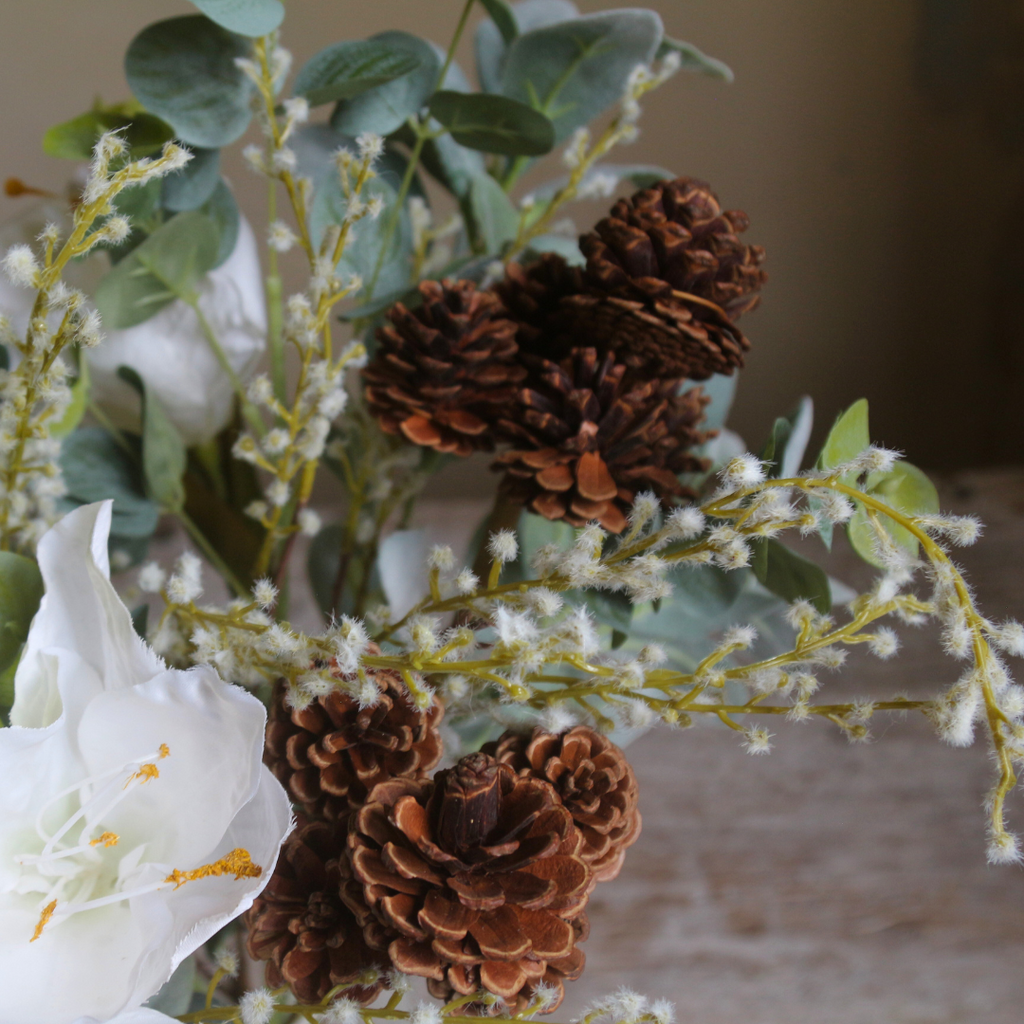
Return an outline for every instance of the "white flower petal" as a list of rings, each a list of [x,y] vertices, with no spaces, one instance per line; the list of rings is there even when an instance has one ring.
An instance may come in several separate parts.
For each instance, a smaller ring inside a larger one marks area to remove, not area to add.
[[[56,648],[73,651],[97,672],[105,687],[126,685],[164,670],[164,663],[135,633],[129,613],[110,582],[107,547],[112,501],[83,506],[68,514],[41,539],[37,553],[46,591],[31,627],[23,656],[15,677],[15,700],[11,715],[11,724],[38,728],[52,723],[60,712],[61,704],[57,676],[43,652]],[[87,699],[90,695],[78,690],[77,699]]]
[[[198,444],[215,435],[230,419],[234,401],[231,381],[220,367],[191,307],[177,300],[146,321],[131,328],[109,331],[105,341],[87,354],[93,374],[93,395],[123,426],[132,427],[138,424],[139,403],[137,393],[116,375],[121,364],[133,367],[157,396],[188,446]],[[253,370],[265,348],[267,324],[257,242],[249,224],[243,218],[235,250],[224,264],[210,273],[199,286],[199,306],[212,327],[234,371],[244,380]]]

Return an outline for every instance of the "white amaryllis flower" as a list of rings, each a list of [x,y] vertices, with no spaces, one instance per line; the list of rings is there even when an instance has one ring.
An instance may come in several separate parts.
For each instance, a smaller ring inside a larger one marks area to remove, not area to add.
[[[138,423],[138,394],[116,375],[119,366],[126,365],[135,369],[158,398],[188,445],[198,444],[214,436],[230,419],[234,394],[231,381],[218,362],[192,308],[177,300],[141,324],[127,329],[109,331],[101,345],[87,352],[93,376],[93,396],[123,425],[130,428]],[[256,238],[249,224],[242,218],[236,248],[224,264],[209,273],[199,285],[199,306],[212,328],[233,370],[244,381],[252,372],[266,347],[266,311]]]
[[[260,702],[240,688],[224,683],[211,667],[170,670],[134,632],[129,613],[109,581],[107,550],[111,502],[81,506],[43,536],[37,552],[46,590],[16,674],[12,726],[0,735],[0,1024],[70,1024],[85,1016],[104,1021],[140,1006],[160,989],[180,962],[220,928],[249,907],[268,880],[290,825],[290,806],[281,786],[261,763],[265,713]]]

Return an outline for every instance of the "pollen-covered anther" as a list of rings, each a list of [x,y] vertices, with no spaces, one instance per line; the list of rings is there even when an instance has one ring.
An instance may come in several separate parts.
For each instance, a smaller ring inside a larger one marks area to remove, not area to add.
[[[40,937],[46,925],[52,917],[57,906],[57,900],[53,899],[50,903],[46,905],[41,913],[40,918],[36,926],[32,938],[28,941],[33,942]]]
[[[107,831],[103,833],[98,837],[90,841],[89,845],[94,847],[101,845],[108,848],[117,845],[120,837],[114,832]]]
[[[209,877],[233,875],[236,881],[245,878],[259,878],[264,871],[260,865],[254,864],[248,851],[243,848],[236,848],[223,858],[195,869],[187,870],[174,869],[164,880],[165,883],[173,883],[176,889],[191,881]]]

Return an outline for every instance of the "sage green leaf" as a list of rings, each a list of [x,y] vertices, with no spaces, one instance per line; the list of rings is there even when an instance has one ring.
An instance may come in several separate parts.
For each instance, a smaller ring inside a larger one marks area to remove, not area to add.
[[[146,495],[141,469],[141,451],[133,453],[125,451],[105,429],[98,427],[81,428],[64,438],[59,459],[70,508],[102,500],[114,499],[111,534],[127,538],[148,538],[156,530],[160,510]],[[138,443],[135,439],[129,438],[128,443]]]
[[[452,91],[439,91],[430,98],[429,113],[447,129],[457,143],[470,149],[510,156],[539,156],[549,152],[554,144],[554,127],[549,119],[523,103],[500,96]]]
[[[760,455],[763,462],[770,464],[768,468],[768,476],[774,478],[787,478],[795,476],[800,469],[813,424],[813,404],[810,398],[805,396],[789,416],[777,418],[770,435]]]
[[[486,174],[473,180],[469,195],[469,205],[472,218],[473,236],[480,241],[487,255],[498,255],[506,244],[516,237],[519,220],[519,215],[508,196],[494,179]]]
[[[197,973],[194,956],[189,956],[180,963],[166,983],[144,1005],[148,1008],[173,1017],[187,1013],[190,1009]],[[145,639],[145,623],[140,633]],[[142,609],[148,612],[148,605],[143,605]],[[135,616],[133,611],[133,624],[135,624]]]
[[[523,262],[528,262],[547,251],[561,255],[571,266],[585,266],[586,261],[575,238],[551,234],[542,234],[531,239],[524,253]]]
[[[370,89],[353,98],[339,101],[331,117],[331,125],[335,130],[354,137],[365,131],[387,135],[399,128],[410,116],[420,110],[434,90],[442,63],[429,42],[402,31],[386,31],[373,36],[370,41],[388,47],[392,52],[408,54],[417,60],[416,68],[400,77]]]
[[[173,18],[151,25],[138,34],[129,46],[125,60],[126,77],[134,95],[148,110],[167,121],[182,141],[198,147],[217,148],[234,141],[244,133],[251,119],[250,100],[255,86],[235,63],[236,59],[251,57],[251,43],[201,15]]]
[[[868,424],[868,403],[866,399],[859,399],[838,417],[825,442],[817,461],[818,468],[827,470],[850,461],[870,446],[870,436]]]
[[[502,94],[532,106],[554,122],[556,142],[562,141],[620,100],[630,74],[638,64],[647,64],[652,60],[662,37],[661,18],[653,11],[634,9],[593,14],[533,30],[518,37],[507,49],[501,83]]]
[[[485,19],[479,24],[475,36],[475,54],[478,80],[484,92],[497,93],[501,91],[501,79],[508,43],[497,23],[492,19]],[[524,0],[511,6],[511,11],[515,20],[517,35],[541,27],[577,17],[579,12],[575,4],[567,0]]]
[[[160,151],[164,144],[174,138],[174,129],[158,117],[140,110],[130,115],[122,112],[120,106],[93,110],[50,128],[43,136],[43,150],[50,157],[80,161],[91,159],[94,146],[102,134],[120,129],[134,159],[144,157]]]
[[[710,399],[710,403],[706,408],[705,418],[701,425],[702,429],[721,430],[725,425],[734,398],[738,380],[738,373],[734,371],[731,375],[717,374],[705,381],[695,382],[687,381],[680,390],[684,391],[693,386],[699,386]]]
[[[27,636],[32,619],[39,606],[44,590],[43,582],[38,566],[34,560],[8,551],[0,551],[0,673],[5,672],[17,659]],[[13,687],[12,692],[0,694],[0,701],[9,707],[13,702]]]
[[[71,388],[71,401],[60,420],[50,426],[50,436],[60,439],[70,435],[78,426],[85,414],[88,404],[91,383],[88,361],[80,351],[78,363],[78,376]]]
[[[199,211],[211,219],[215,226],[218,236],[217,252],[211,270],[221,266],[232,254],[236,246],[240,227],[240,212],[232,191],[223,179],[219,179],[209,199],[199,207]]]
[[[230,31],[252,37],[267,35],[279,27],[284,17],[284,7],[280,0],[192,0],[193,4],[210,19]]]
[[[334,591],[342,552],[343,526],[339,524],[330,524],[322,529],[311,542],[307,562],[308,575],[315,599],[325,620],[329,622],[336,616],[356,613],[357,588],[366,570],[366,559],[368,552],[365,546],[358,546],[352,553],[337,601],[334,600]],[[384,599],[375,563],[370,568],[370,581],[364,599],[364,606],[378,604]]]
[[[884,501],[900,512],[911,514],[936,514],[940,510],[937,490],[925,473],[910,463],[899,461],[888,474],[871,474],[866,483],[865,489],[867,493]],[[884,568],[875,551],[876,532],[862,503],[858,502],[856,511],[846,527],[850,543],[861,557],[870,564]],[[919,554],[919,541],[909,530],[880,513],[875,517],[896,543],[913,559]]]
[[[139,393],[142,403],[142,465],[147,495],[163,509],[169,511],[179,511],[184,507],[185,493],[183,478],[187,462],[186,450],[180,435],[155,395],[149,393],[140,375],[131,367],[119,366],[118,375]]]
[[[603,163],[594,165],[584,176],[579,185],[580,190],[585,190],[599,178],[605,176],[614,177],[621,184],[629,183],[638,189],[650,187],[659,182],[673,179],[677,176],[671,171],[657,165]],[[569,183],[569,175],[562,175],[544,182],[531,190],[531,194],[537,203],[546,202]]]
[[[149,610],[149,604],[141,604],[131,609],[131,616],[133,628],[138,636],[143,639],[147,639]]]
[[[162,179],[161,186],[161,207],[175,213],[193,210],[208,202],[220,183],[220,153],[218,149],[192,147],[192,160],[180,170]]]
[[[826,614],[831,610],[832,600],[828,577],[824,570],[813,562],[797,554],[773,538],[755,538],[752,543],[753,551],[751,566],[757,579],[766,589],[790,603],[803,599],[810,601],[820,613]]]
[[[681,58],[681,69],[687,71],[726,81],[731,83],[734,79],[734,74],[728,66],[721,61],[706,55],[693,45],[684,41],[676,40],[666,36],[662,40],[656,55],[658,59],[663,59],[669,52],[677,52]]]
[[[503,41],[506,45],[512,42],[519,35],[519,30],[516,19],[511,7],[506,0],[480,0],[500,34]]]
[[[214,265],[217,259],[219,239],[217,228],[212,219],[199,211],[191,211],[172,218],[143,242],[109,272],[97,288],[95,300],[105,325],[112,329],[127,328],[143,322],[180,296],[192,293],[199,281]]]
[[[303,96],[314,106],[330,102],[351,99],[370,89],[383,85],[412,72],[420,66],[421,57],[407,49],[400,49],[377,40],[346,40],[322,50],[311,58],[298,73],[293,88],[294,94]]]

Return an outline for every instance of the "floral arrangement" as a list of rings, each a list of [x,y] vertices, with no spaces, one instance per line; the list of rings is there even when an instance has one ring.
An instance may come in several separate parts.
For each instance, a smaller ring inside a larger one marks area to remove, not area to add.
[[[809,463],[810,401],[779,420],[756,455],[722,427],[749,341],[736,322],[759,302],[765,251],[744,241],[746,214],[724,209],[708,184],[657,167],[608,162],[610,151],[637,138],[642,98],[682,70],[728,79],[726,66],[668,35],[655,12],[630,8],[581,16],[569,0],[468,0],[447,49],[399,31],[330,45],[291,75],[279,0],[194,0],[201,13],[154,23],[133,39],[124,62],[132,99],[94,108],[46,132],[45,150],[80,167],[65,199],[47,195],[3,229],[0,412],[0,753],[4,774],[0,905],[5,1024],[311,1021],[334,1024],[522,1019],[557,1009],[567,983],[583,973],[589,896],[614,880],[642,828],[637,781],[622,746],[655,723],[683,732],[701,718],[718,721],[753,755],[771,750],[770,716],[827,721],[858,742],[883,713],[919,712],[954,746],[985,733],[997,775],[986,812],[992,863],[1021,859],[1004,811],[1024,749],[1024,692],[1010,680],[1004,658],[1024,653],[1024,628],[985,619],[949,550],[978,538],[977,520],[940,514],[934,485],[897,453],[871,444],[865,401],[846,410]],[[832,703],[818,691],[857,643],[886,659],[899,650],[894,623],[937,622],[959,678],[930,700]],[[498,496],[463,566],[443,544],[427,551],[409,524],[423,485],[449,461],[492,452]],[[243,156],[268,185],[264,259],[220,172],[220,153],[254,122],[260,135]],[[879,576],[857,595],[778,539],[788,533],[832,543],[837,526]],[[584,1023],[671,1024],[673,1007],[623,990],[591,1007]],[[302,536],[323,626],[305,629],[289,620],[289,589]],[[161,515],[176,519],[193,544],[168,571],[146,554]],[[623,192],[603,219],[580,235],[565,217],[573,201]],[[565,173],[522,196],[519,183],[537,159],[559,149]],[[477,91],[453,58],[476,13]],[[145,601],[129,612],[109,574],[135,566]],[[339,479],[345,499],[331,509],[314,486],[322,467]],[[226,602],[203,602],[203,560],[231,592]],[[307,282],[285,298],[285,253]],[[429,999],[407,1004],[413,978],[425,979]],[[41,194],[13,178],[7,193]]]

